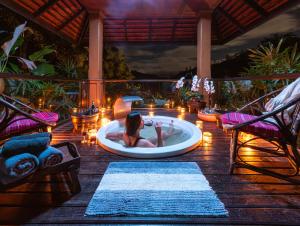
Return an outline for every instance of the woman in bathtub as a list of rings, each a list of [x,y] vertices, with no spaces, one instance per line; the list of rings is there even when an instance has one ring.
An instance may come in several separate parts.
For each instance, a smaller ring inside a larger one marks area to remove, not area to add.
[[[140,136],[140,130],[144,128],[144,121],[142,118],[141,114],[137,112],[132,112],[127,115],[125,123],[125,131],[123,132],[114,132],[108,133],[106,134],[106,138],[114,141],[123,140],[126,146],[131,147],[159,147],[163,146],[163,141],[172,135],[173,135],[174,128],[173,125],[173,120],[170,124],[170,128],[168,132],[164,132],[161,128],[162,122],[158,122],[154,124],[156,130],[157,138],[146,139]]]

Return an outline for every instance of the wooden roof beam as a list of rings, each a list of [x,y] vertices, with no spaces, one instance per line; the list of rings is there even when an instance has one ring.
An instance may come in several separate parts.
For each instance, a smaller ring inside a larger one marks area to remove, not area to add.
[[[236,26],[241,33],[243,33],[245,30],[245,28],[234,18],[223,9],[221,7],[217,7],[216,10],[216,11],[220,13],[227,18],[230,22]]]
[[[176,29],[177,25],[177,20],[175,19],[173,24],[172,33],[172,40],[175,40]]]
[[[152,19],[149,19],[149,24],[148,25],[149,29],[148,34],[148,40],[151,41],[152,39]]]
[[[125,37],[126,41],[128,41],[128,34],[127,25],[127,21],[125,18],[124,23]]]
[[[262,7],[255,1],[251,0],[244,0],[245,3],[253,9],[259,14],[260,14],[261,17],[266,17],[268,14],[266,10]]]
[[[78,17],[84,10],[84,8],[81,8],[78,12],[73,15],[65,21],[59,26],[58,30],[60,30],[64,28],[66,26],[72,21]]]
[[[53,28],[48,24],[34,17],[33,14],[30,13],[19,6],[19,5],[12,1],[2,0],[0,0],[0,4],[6,7],[16,13],[31,21],[44,29],[49,31],[59,37],[71,43],[72,43],[75,41],[73,40],[61,32],[56,30]]]
[[[52,6],[58,2],[58,0],[49,0],[47,3],[40,7],[37,11],[33,13],[33,17],[36,17],[40,15]]]
[[[84,18],[83,25],[82,29],[79,36],[77,44],[79,45],[82,41],[88,30],[89,22],[88,15],[87,11],[86,14]]]

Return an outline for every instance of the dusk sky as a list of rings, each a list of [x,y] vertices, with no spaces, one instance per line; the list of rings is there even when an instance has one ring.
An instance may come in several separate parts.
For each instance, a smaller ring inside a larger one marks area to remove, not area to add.
[[[126,58],[131,70],[136,70],[143,73],[159,75],[171,75],[176,74],[180,71],[184,70],[187,67],[196,67],[196,45],[182,45],[152,43],[154,44],[145,44],[141,45],[137,44],[133,44],[119,45],[118,47],[124,51]],[[300,37],[300,4],[277,16],[256,28],[221,46],[213,46],[212,55],[212,60],[221,60],[228,54],[233,54],[242,50],[255,47],[261,40],[274,34],[291,32]]]

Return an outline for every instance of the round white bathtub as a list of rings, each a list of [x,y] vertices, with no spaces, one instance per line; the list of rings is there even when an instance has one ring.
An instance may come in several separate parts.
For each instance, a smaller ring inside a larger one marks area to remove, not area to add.
[[[121,142],[112,141],[106,138],[106,134],[110,132],[124,131],[124,127],[121,127],[119,121],[116,120],[111,122],[107,125],[101,128],[97,133],[97,138],[101,147],[110,152],[120,155],[129,157],[140,158],[160,158],[173,156],[183,154],[187,152],[192,150],[197,147],[202,138],[202,134],[200,129],[193,124],[187,121],[178,119],[173,117],[159,116],[143,116],[143,120],[152,120],[154,123],[158,121],[164,122],[163,123],[162,127],[167,129],[172,119],[175,131],[175,134],[165,141],[165,146],[163,147],[148,148],[134,147],[128,147],[124,146]],[[141,130],[141,136],[145,138],[149,138],[148,133],[151,137],[155,136],[155,131],[154,126],[148,127],[148,129],[145,125],[145,131]]]

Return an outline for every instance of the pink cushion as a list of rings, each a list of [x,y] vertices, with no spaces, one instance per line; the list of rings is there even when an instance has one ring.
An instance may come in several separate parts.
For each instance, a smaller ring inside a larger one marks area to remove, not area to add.
[[[36,128],[41,126],[42,124],[33,120],[29,119],[24,116],[15,116],[11,121],[12,123],[7,126],[4,130],[0,132],[0,137],[7,137],[24,132],[30,130],[32,130]],[[38,112],[31,115],[33,116],[48,122],[56,123],[58,120],[58,115],[57,113],[49,112]]]
[[[260,121],[251,124],[247,126],[241,128],[240,130],[244,132],[250,133],[254,135],[262,136],[267,137],[282,137],[282,135],[279,128],[276,126],[272,124],[265,122]],[[238,124],[244,123],[250,120],[257,118],[257,116],[246,114],[235,112],[230,112],[232,113],[227,113],[222,115],[221,118],[223,124],[237,125]]]

